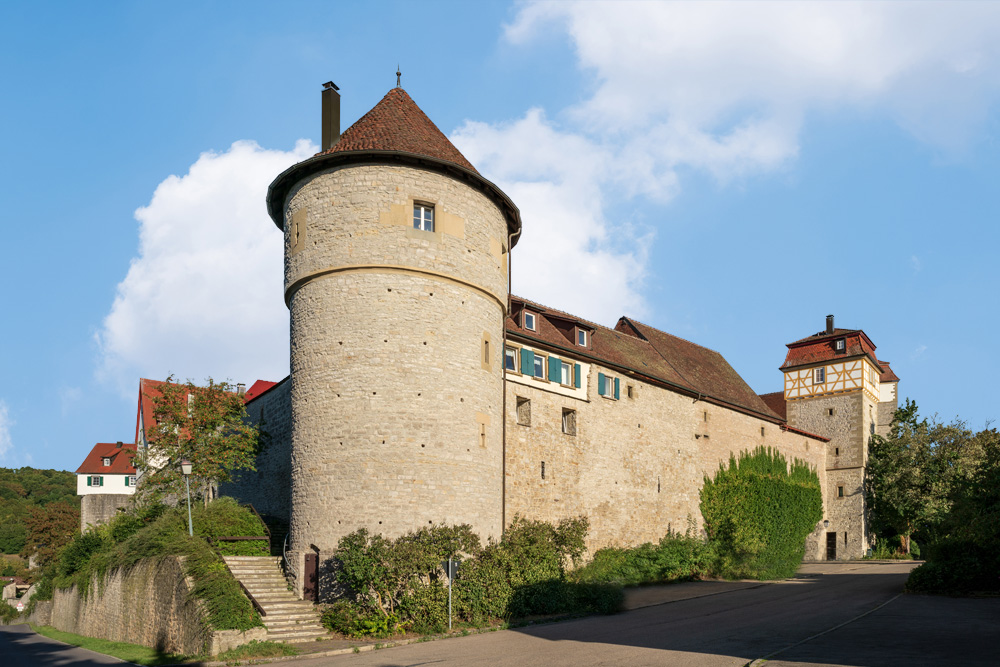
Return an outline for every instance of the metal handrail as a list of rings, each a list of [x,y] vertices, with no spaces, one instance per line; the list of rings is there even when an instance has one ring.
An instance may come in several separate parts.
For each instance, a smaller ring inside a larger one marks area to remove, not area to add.
[[[285,565],[286,571],[291,573],[292,578],[298,580],[297,572],[290,561],[287,556],[287,548],[289,540],[289,534],[286,533],[282,549],[282,559]]]

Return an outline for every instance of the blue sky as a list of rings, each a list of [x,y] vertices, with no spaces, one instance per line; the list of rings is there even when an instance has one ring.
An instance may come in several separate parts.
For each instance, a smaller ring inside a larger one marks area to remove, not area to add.
[[[0,59],[4,64],[0,170],[4,204],[0,241],[0,465],[75,469],[94,442],[133,439],[139,377],[278,381],[287,371],[287,313],[281,299],[281,237],[263,210],[266,186],[281,170],[317,150],[321,83],[333,79],[342,89],[344,127],[369,109],[393,86],[398,62],[406,90],[484,175],[502,186],[521,208],[525,233],[513,256],[514,292],[610,326],[624,314],[721,352],[757,392],[780,390],[785,344],[820,330],[830,312],[839,326],[864,329],[901,378],[900,392],[943,420],[960,417],[977,429],[996,417],[998,283],[1000,7],[991,3],[434,3],[36,3],[0,6]]]

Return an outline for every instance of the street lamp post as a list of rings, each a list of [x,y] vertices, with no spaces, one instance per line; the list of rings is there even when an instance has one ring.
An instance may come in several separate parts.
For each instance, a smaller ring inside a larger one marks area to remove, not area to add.
[[[186,484],[189,531],[189,535],[193,537],[193,527],[191,511],[190,485],[189,481],[189,477],[192,471],[192,463],[187,460],[181,460],[181,469],[185,479]]]

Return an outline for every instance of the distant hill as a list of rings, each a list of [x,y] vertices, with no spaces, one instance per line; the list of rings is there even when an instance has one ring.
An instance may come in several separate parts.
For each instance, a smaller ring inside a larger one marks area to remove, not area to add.
[[[32,507],[43,507],[54,502],[63,501],[79,509],[80,497],[76,495],[76,476],[72,472],[53,470],[43,470],[25,467],[18,469],[0,468],[0,553],[13,554],[19,553],[24,546],[26,535],[25,519]]]

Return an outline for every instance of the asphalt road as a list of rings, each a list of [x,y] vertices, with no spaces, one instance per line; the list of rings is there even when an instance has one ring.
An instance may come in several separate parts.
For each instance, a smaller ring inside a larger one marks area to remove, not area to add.
[[[770,656],[766,667],[801,665],[838,665],[856,667],[883,667],[931,665],[1000,665],[1000,656],[994,652],[1000,638],[1000,599],[960,599],[899,595],[912,564],[820,564],[805,566],[795,580],[634,610],[610,617],[600,617],[390,648],[364,653],[293,661],[296,667],[336,665],[356,667],[479,666],[659,665],[740,667],[753,660]]]
[[[58,642],[34,633],[27,624],[8,626],[0,626],[0,664],[4,667],[44,667],[117,665],[130,664],[115,658]]]

